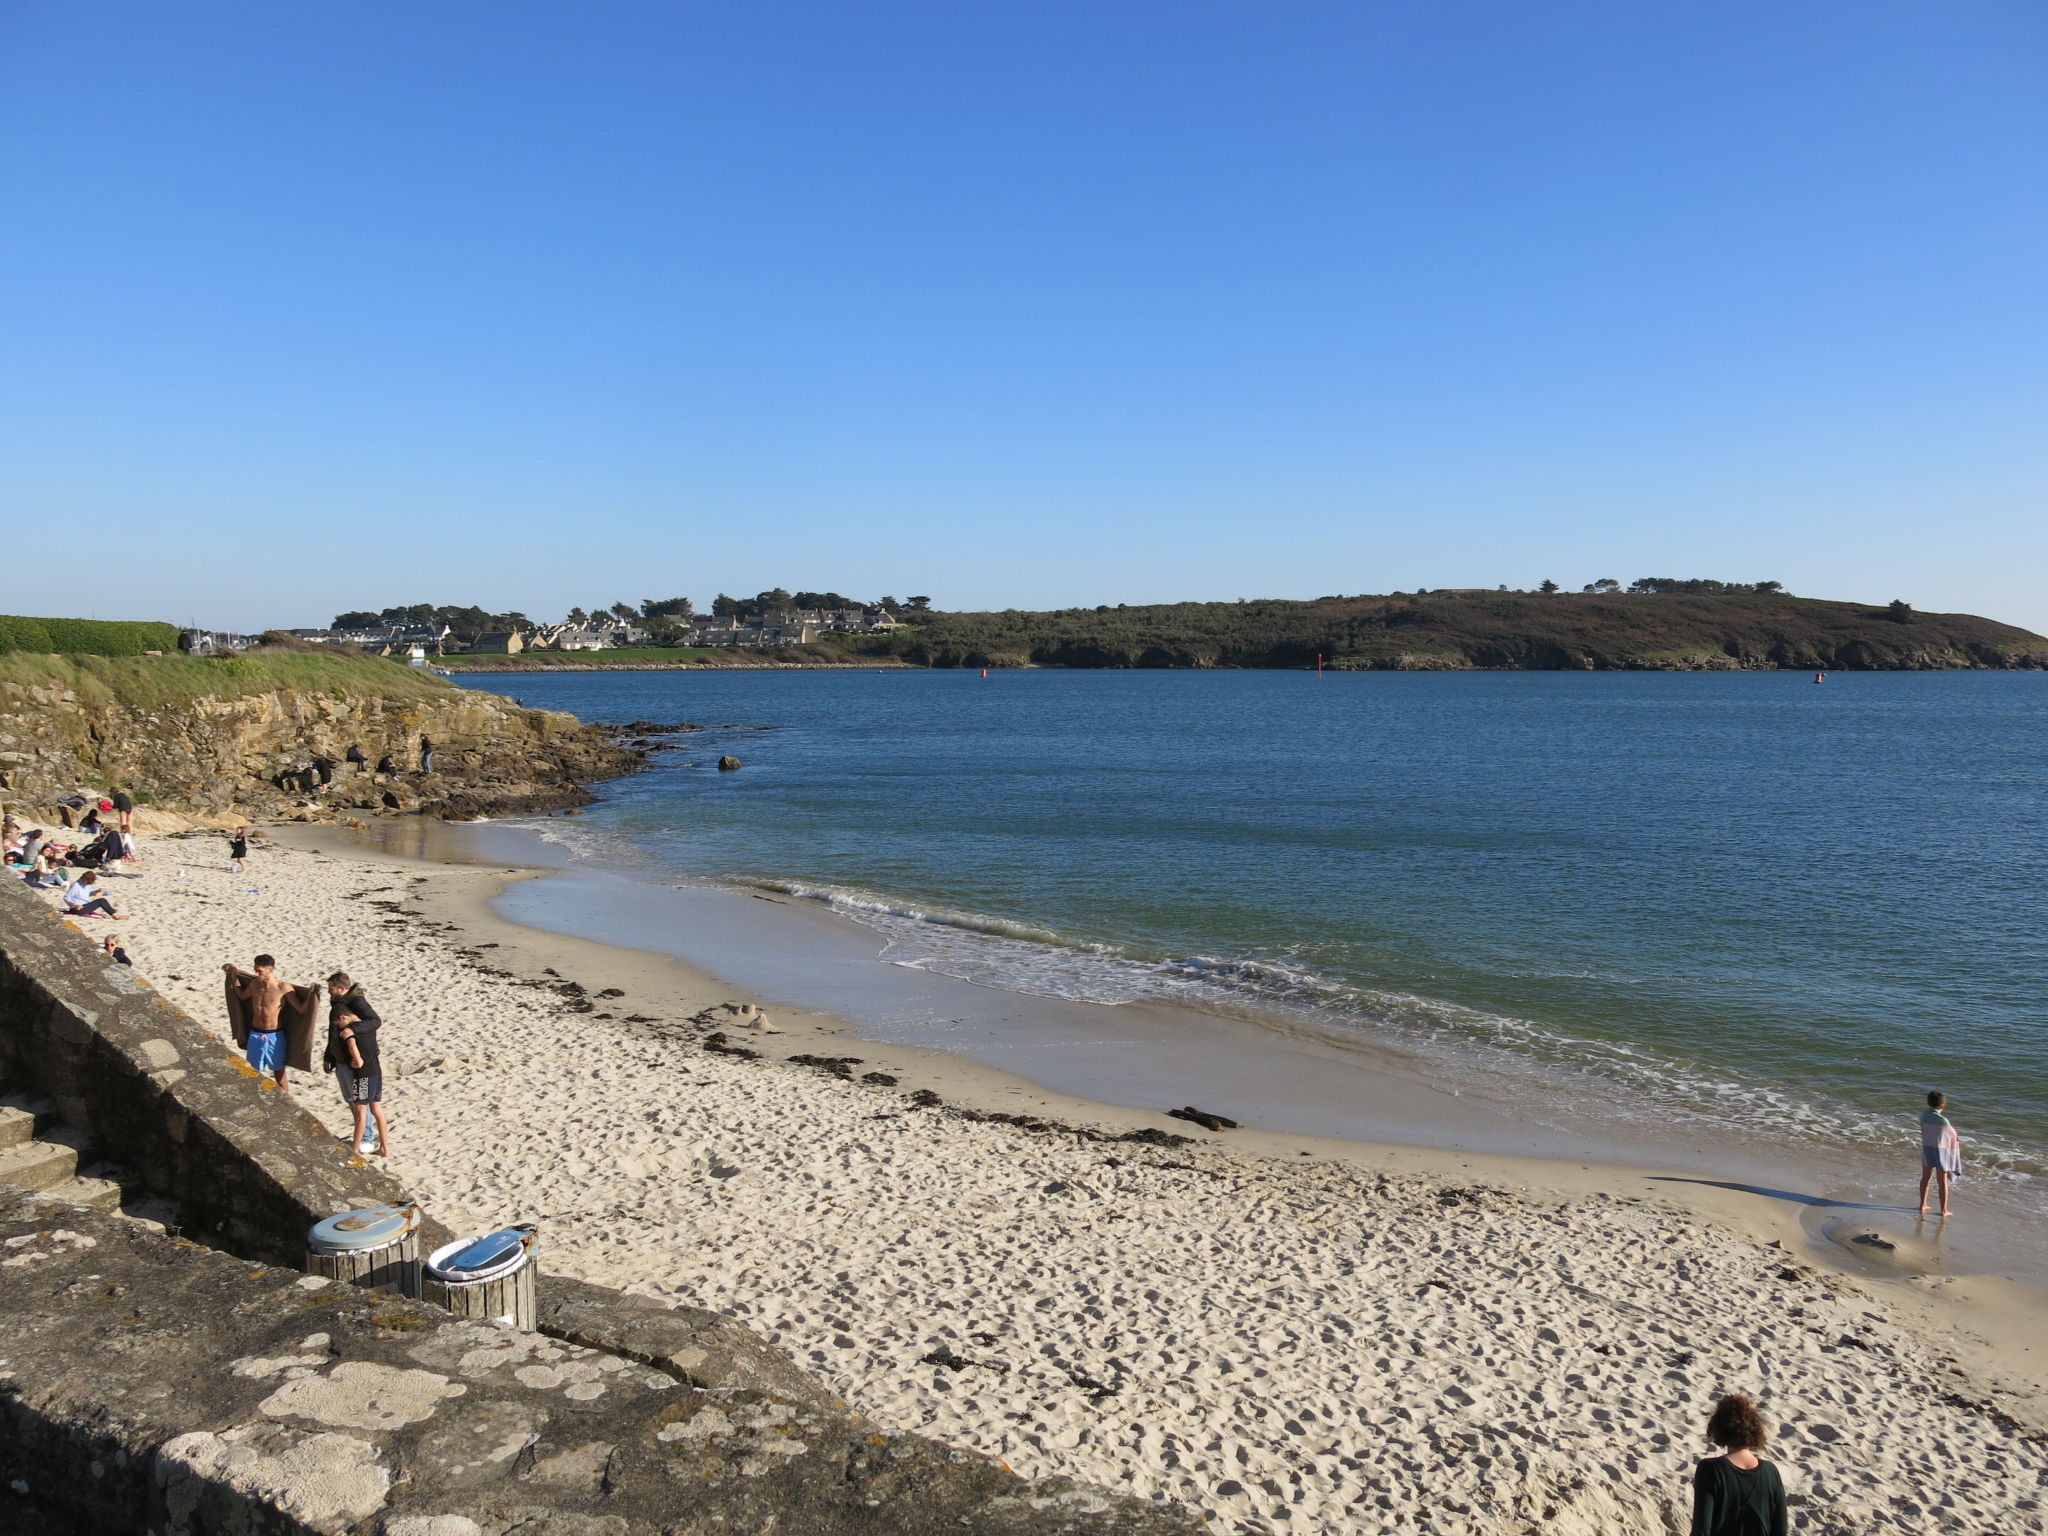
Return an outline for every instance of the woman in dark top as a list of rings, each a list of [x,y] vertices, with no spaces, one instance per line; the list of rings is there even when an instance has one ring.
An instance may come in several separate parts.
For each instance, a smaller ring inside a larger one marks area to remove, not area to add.
[[[1748,1397],[1732,1393],[1719,1399],[1707,1425],[1707,1437],[1727,1453],[1699,1462],[1694,1477],[1694,1500],[1690,1536],[1788,1536],[1788,1518],[1786,1496],[1776,1467],[1758,1456],[1768,1436],[1762,1416]]]

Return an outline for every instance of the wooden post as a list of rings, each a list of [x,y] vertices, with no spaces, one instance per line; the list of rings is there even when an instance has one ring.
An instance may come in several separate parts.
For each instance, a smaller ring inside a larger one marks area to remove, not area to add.
[[[530,1260],[500,1279],[450,1284],[429,1274],[423,1279],[422,1298],[466,1319],[498,1322],[519,1330],[534,1331],[537,1325],[536,1264]]]
[[[422,1298],[465,1318],[496,1323],[529,1332],[537,1328],[536,1264],[534,1258],[539,1234],[530,1224],[519,1224],[483,1238],[465,1238],[449,1243],[430,1254],[422,1273]],[[472,1277],[462,1268],[442,1269],[468,1250],[473,1254],[479,1248],[502,1255],[481,1259]],[[501,1245],[513,1243],[508,1251]]]
[[[416,1298],[420,1296],[421,1277],[417,1231],[408,1231],[395,1242],[374,1250],[349,1250],[331,1253],[307,1252],[303,1266],[307,1273],[341,1281],[367,1289]]]

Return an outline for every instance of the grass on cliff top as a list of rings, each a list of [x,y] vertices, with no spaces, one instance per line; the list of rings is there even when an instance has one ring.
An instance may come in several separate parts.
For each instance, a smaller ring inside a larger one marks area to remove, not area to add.
[[[230,657],[204,658],[169,654],[158,657],[63,656],[23,653],[0,654],[0,683],[42,689],[61,688],[73,691],[81,705],[141,709],[187,704],[206,697],[233,699],[286,690],[351,698],[374,698],[397,702],[443,698],[456,691],[452,683],[396,660],[303,651],[272,651],[261,648]]]

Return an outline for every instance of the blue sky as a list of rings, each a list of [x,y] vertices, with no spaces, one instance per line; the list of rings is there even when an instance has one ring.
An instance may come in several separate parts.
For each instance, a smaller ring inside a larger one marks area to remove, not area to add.
[[[1794,591],[1981,612],[2048,632],[2048,10],[2039,5],[1484,3],[645,3],[0,3],[0,509],[24,549],[71,557],[37,600],[18,582],[8,608],[251,625],[321,622],[339,609],[432,599],[553,615],[574,604],[785,585],[1019,607],[1698,575],[1785,581]]]

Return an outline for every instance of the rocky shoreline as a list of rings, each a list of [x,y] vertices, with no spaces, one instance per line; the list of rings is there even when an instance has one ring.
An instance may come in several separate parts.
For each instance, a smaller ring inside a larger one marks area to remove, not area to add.
[[[315,821],[336,814],[425,815],[457,820],[575,808],[593,802],[587,785],[638,771],[648,755],[565,713],[526,709],[496,694],[444,685],[423,696],[397,698],[289,689],[139,708],[86,702],[69,690],[0,684],[0,795],[55,824],[57,797],[78,791],[124,789],[136,799],[145,831],[268,820]],[[416,769],[421,736],[435,741],[434,772],[387,775],[353,771],[343,759],[348,746],[359,745],[372,765],[387,753],[406,770]],[[324,756],[335,764],[331,783],[309,787],[300,767]]]

